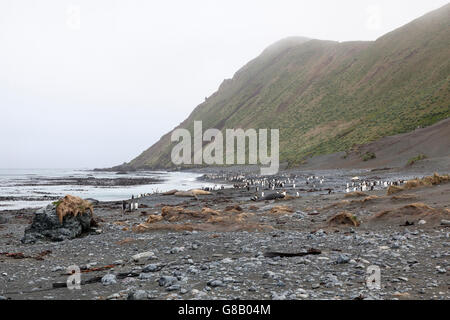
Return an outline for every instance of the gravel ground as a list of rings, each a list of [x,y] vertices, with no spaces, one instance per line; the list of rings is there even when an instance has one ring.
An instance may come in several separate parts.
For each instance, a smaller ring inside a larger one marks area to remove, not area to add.
[[[253,192],[230,189],[214,191],[211,196],[202,196],[199,200],[157,195],[139,199],[140,210],[122,215],[119,202],[99,203],[95,208],[95,215],[100,218],[100,229],[80,238],[58,242],[38,242],[29,246],[20,242],[25,228],[30,225],[33,210],[3,211],[0,215],[4,220],[0,225],[0,268],[0,297],[11,299],[268,299],[450,299],[450,280],[448,276],[450,243],[448,226],[433,222],[403,226],[396,223],[370,224],[369,216],[382,210],[400,207],[412,201],[393,202],[382,189],[371,193],[380,199],[363,203],[344,203],[345,208],[335,206],[345,200],[345,194],[336,190],[330,195],[323,192],[303,193],[301,197],[282,201],[253,202],[249,200]],[[132,227],[145,221],[148,214],[160,214],[162,205],[180,205],[187,209],[196,210],[206,207],[219,211],[230,205],[238,205],[246,212],[252,212],[257,222],[272,227],[264,231],[255,232],[237,231],[228,232],[210,231],[155,231],[137,234]],[[419,202],[444,210],[449,207],[450,184],[407,191]],[[342,209],[353,212],[362,225],[331,228],[325,224],[327,219]],[[72,265],[80,266],[82,284],[80,290],[63,287],[68,277],[66,268]],[[381,276],[380,289],[369,289],[366,284],[368,266],[379,266]],[[281,205],[294,209],[291,213],[273,215],[266,213],[272,208]],[[299,254],[304,256],[282,257],[267,252]],[[306,254],[310,248],[320,250],[320,254],[311,255]],[[342,175],[342,184],[355,172]],[[8,256],[4,253],[22,253],[20,257]],[[376,173],[391,178],[390,173]]]

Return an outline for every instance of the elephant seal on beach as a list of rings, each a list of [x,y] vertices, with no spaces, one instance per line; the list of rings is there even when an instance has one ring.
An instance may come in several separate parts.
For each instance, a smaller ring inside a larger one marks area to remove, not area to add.
[[[251,200],[254,201],[264,201],[280,199],[286,198],[284,194],[277,193],[273,193],[266,196],[260,198],[257,196],[252,197]]]
[[[175,189],[162,193],[162,195],[166,196],[169,195],[173,195],[179,191]]]
[[[192,189],[194,190],[184,191],[179,191],[174,194],[175,196],[182,197],[196,197],[200,195],[211,195],[211,192],[197,189]]]

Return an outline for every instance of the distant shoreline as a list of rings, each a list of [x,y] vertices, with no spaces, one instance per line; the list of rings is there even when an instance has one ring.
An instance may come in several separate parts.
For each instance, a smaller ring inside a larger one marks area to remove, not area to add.
[[[133,195],[167,191],[176,187],[187,189],[197,187],[205,182],[200,182],[195,179],[200,173],[180,175],[165,172],[151,173],[140,172],[127,175],[103,174],[92,174],[92,171],[87,171],[80,174],[62,173],[58,170],[57,174],[46,173],[26,174],[16,173],[0,175],[0,181],[5,182],[0,189],[0,210],[36,209],[55,201],[67,194],[77,195],[83,198],[92,198],[101,201],[120,201],[128,199]]]

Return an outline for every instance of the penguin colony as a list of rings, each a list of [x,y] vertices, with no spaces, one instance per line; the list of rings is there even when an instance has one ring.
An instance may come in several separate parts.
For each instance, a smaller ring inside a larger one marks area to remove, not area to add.
[[[251,196],[250,200],[256,201],[271,200],[283,198],[288,195],[294,197],[300,197],[301,193],[310,192],[321,192],[326,191],[328,195],[337,192],[344,192],[348,193],[357,191],[364,192],[385,189],[392,185],[397,186],[404,184],[407,180],[401,179],[395,180],[361,179],[358,177],[354,177],[344,185],[338,185],[334,184],[327,186],[327,178],[324,176],[316,176],[314,175],[303,177],[293,174],[287,175],[287,174],[276,177],[252,176],[247,176],[243,174],[235,174],[231,175],[225,174],[205,174],[202,178],[205,180],[218,180],[223,181],[232,188],[246,190]],[[133,194],[129,201],[122,201],[122,212],[138,210],[139,204],[137,199],[152,195],[149,193],[143,193],[135,196]],[[208,191],[224,190],[225,186],[214,185],[213,187],[205,187],[201,190]],[[158,189],[152,193],[158,193]]]
[[[358,177],[353,177],[350,182],[343,185],[327,185],[327,179],[323,176],[316,176],[314,175],[303,177],[294,174],[286,175],[282,175],[278,177],[247,177],[242,174],[231,175],[221,174],[210,174],[203,177],[212,180],[220,180],[225,181],[235,189],[244,189],[253,195],[251,201],[270,200],[287,196],[300,197],[302,192],[321,192],[326,191],[326,194],[331,194],[337,192],[344,192],[348,193],[357,191],[366,192],[388,188],[393,185],[398,186],[405,183],[404,179],[395,180],[361,179]]]

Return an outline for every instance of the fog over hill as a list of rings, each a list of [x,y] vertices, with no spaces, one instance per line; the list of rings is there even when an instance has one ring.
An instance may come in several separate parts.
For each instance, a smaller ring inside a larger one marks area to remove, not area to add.
[[[318,40],[305,38],[287,38],[270,46],[259,56],[245,65],[230,79],[224,81],[218,90],[193,110],[189,117],[177,127],[192,130],[194,121],[203,121],[203,130],[214,128],[222,130],[229,128],[269,128],[280,129],[280,161],[288,162],[292,166],[299,165],[312,156],[350,150],[354,146],[368,143],[384,137],[412,131],[419,127],[429,126],[450,116],[449,74],[450,70],[450,3],[443,7],[427,14],[373,41],[357,42],[342,42]],[[132,161],[114,169],[165,168],[173,167],[170,156],[174,143],[170,142],[171,131]]]

